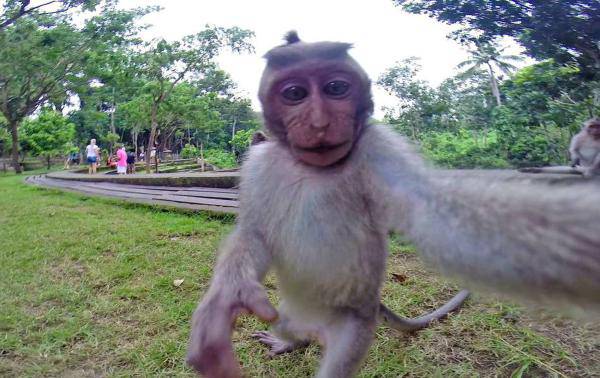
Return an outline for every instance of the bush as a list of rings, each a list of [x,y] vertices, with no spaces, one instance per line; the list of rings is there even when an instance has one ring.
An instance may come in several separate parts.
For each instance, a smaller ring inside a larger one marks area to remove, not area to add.
[[[209,149],[204,152],[204,157],[207,162],[218,167],[227,169],[232,168],[236,168],[238,165],[234,154],[223,150],[215,149]]]
[[[559,133],[554,132],[543,133],[537,130],[530,130],[529,135],[524,134],[520,134],[515,138],[512,139],[507,147],[508,153],[508,160],[514,167],[537,166],[544,166],[562,164],[567,164],[567,155],[568,141],[561,141]]]
[[[185,159],[199,157],[200,155],[200,150],[195,146],[187,143],[181,151],[181,157]]]
[[[488,132],[478,136],[472,132],[462,129],[458,133],[444,132],[433,132],[425,134],[421,137],[421,144],[423,152],[428,158],[438,165],[449,168],[506,168],[510,165],[505,158],[498,140],[498,134],[494,131]]]

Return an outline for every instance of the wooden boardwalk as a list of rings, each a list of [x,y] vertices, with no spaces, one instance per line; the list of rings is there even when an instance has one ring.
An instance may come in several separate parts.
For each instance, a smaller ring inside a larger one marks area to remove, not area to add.
[[[237,213],[239,205],[238,198],[238,190],[230,188],[239,183],[239,172],[216,172],[197,174],[179,174],[133,175],[117,176],[76,174],[60,171],[45,175],[31,176],[26,179],[27,183],[44,187],[54,188],[88,195],[115,198],[138,203],[185,209],[193,211],[209,211],[221,213]],[[450,187],[459,179],[463,184],[472,179],[476,183],[483,179],[490,182],[510,182],[523,185],[535,185],[538,190],[547,190],[554,186],[586,185],[599,187],[600,180],[586,180],[581,175],[540,173],[534,174],[523,173],[512,170],[437,170],[433,179],[443,186]],[[596,208],[589,211],[600,211]]]
[[[209,211],[221,213],[237,213],[239,204],[238,199],[238,189],[195,187],[152,186],[142,185],[118,184],[106,182],[89,182],[51,178],[44,175],[26,177],[26,183],[38,186],[59,189],[88,195],[121,199],[130,202],[178,208],[194,211]]]

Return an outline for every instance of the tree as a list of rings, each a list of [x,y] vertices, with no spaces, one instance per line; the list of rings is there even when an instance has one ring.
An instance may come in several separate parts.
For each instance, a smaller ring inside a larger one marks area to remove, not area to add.
[[[88,59],[84,69],[84,79],[81,84],[74,87],[73,91],[77,94],[80,104],[79,115],[77,124],[78,130],[87,131],[85,141],[92,137],[109,142],[109,155],[113,152],[114,142],[120,139],[113,136],[120,134],[117,125],[132,127],[124,127],[129,131],[134,133],[140,129],[126,122],[125,116],[135,109],[131,108],[125,112],[121,111],[120,107],[129,102],[138,95],[145,82],[137,73],[137,66],[135,60],[135,55],[132,48],[138,47],[135,40],[124,46],[119,46],[108,54],[95,54]],[[138,112],[148,110],[143,107],[134,111]],[[94,78],[91,85],[90,78]]]
[[[11,139],[10,134],[7,129],[7,123],[3,116],[0,113],[0,157],[4,157],[5,156],[7,151],[10,151],[11,147]]]
[[[448,117],[450,110],[446,99],[426,82],[415,78],[421,68],[418,58],[411,57],[395,63],[396,65],[386,70],[377,80],[377,84],[383,88],[390,94],[398,98],[400,102],[396,108],[387,109],[386,119],[398,127],[400,131],[414,139],[418,139],[422,132],[434,130],[446,130],[451,127],[452,120]]]
[[[578,131],[580,123],[587,118],[593,111],[590,96],[590,92],[582,88],[582,84],[579,78],[579,68],[575,66],[559,66],[552,60],[547,60],[521,69],[502,84],[502,88],[507,98],[506,106],[512,109],[512,113],[517,113],[526,118],[529,125],[537,126],[547,123],[553,123],[560,127]],[[554,107],[560,104],[577,105],[576,115],[562,106],[560,111],[554,111]]]
[[[149,152],[155,145],[156,138],[159,125],[158,118],[159,109],[172,93],[177,84],[188,78],[201,78],[203,73],[213,70],[215,66],[214,60],[223,48],[229,47],[233,52],[253,51],[253,47],[248,41],[254,34],[250,31],[235,27],[227,28],[210,26],[198,33],[184,37],[181,41],[169,42],[163,39],[154,42],[145,53],[140,54],[141,73],[148,81],[145,91],[150,95],[150,118],[151,124],[147,147]],[[146,171],[150,171],[150,153],[146,153]]]
[[[457,125],[453,128],[458,130],[463,129],[467,129],[475,131],[483,131],[484,138],[490,122],[495,101],[491,91],[488,75],[482,71],[466,77],[460,74],[443,81],[438,88],[439,96],[448,103],[447,107],[449,113],[447,117],[456,121]]]
[[[506,36],[516,38],[525,48],[528,55],[539,60],[553,58],[558,64],[575,63],[580,67],[582,75],[589,78],[597,77],[600,67],[600,50],[597,45],[600,40],[600,29],[597,25],[600,19],[600,0],[452,0],[393,0],[395,4],[400,5],[409,12],[426,14],[446,23],[464,25],[462,31],[456,34],[464,38],[482,41],[491,41],[496,37]]]
[[[4,29],[13,24],[22,17],[29,16],[43,16],[64,13],[68,11],[81,6],[83,10],[94,10],[101,0],[47,0],[39,2],[33,2],[36,4],[31,4],[31,0],[6,0],[0,18],[0,32]]]
[[[159,150],[172,149],[172,144],[176,130],[187,131],[188,143],[190,143],[192,134],[195,134],[200,131],[207,133],[214,132],[222,128],[224,123],[218,111],[214,105],[216,95],[213,93],[202,95],[195,86],[189,83],[184,82],[177,85],[169,97],[160,108],[158,114],[158,124],[160,125]]]
[[[72,142],[75,135],[75,125],[71,123],[59,113],[46,107],[36,119],[28,119],[23,122],[21,129],[23,136],[23,144],[25,144],[27,149],[31,150],[34,156],[41,156],[45,158],[47,162],[48,170],[50,167],[52,158],[69,152],[72,147]]]
[[[499,132],[509,160],[513,166],[560,164],[566,163],[568,144],[573,134],[578,131],[582,122],[599,109],[593,107],[593,99],[586,88],[587,84],[581,82],[579,72],[580,68],[576,66],[561,66],[552,60],[548,60],[521,69],[501,85],[506,99],[504,106],[495,109],[493,119],[493,128]]]
[[[102,13],[85,21],[83,27],[77,27],[65,17],[55,18],[45,16],[43,26],[39,19],[23,18],[6,29],[0,35],[0,111],[7,120],[12,137],[12,160],[17,173],[22,172],[18,160],[18,127],[22,120],[44,104],[50,103],[60,107],[67,101],[71,85],[82,80],[84,67],[90,57],[94,55],[109,54],[114,47],[125,43],[132,33],[137,30],[133,23],[136,18],[147,13],[149,9],[137,9],[129,11],[107,9]]]
[[[492,43],[477,43],[476,48],[470,50],[471,58],[460,63],[457,68],[461,68],[469,67],[461,74],[466,77],[471,76],[482,69],[482,65],[486,67],[489,76],[491,89],[498,106],[502,105],[501,96],[498,83],[498,79],[494,68],[508,75],[516,68],[510,61],[522,61],[521,57],[513,55],[500,55],[504,49],[498,50]]]

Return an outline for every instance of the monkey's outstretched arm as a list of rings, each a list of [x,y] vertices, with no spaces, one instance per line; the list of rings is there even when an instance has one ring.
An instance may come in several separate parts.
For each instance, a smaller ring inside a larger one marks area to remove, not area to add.
[[[575,306],[591,311],[600,312],[600,225],[597,218],[600,213],[600,189],[596,183],[590,182],[569,186],[551,185],[543,183],[490,180],[490,175],[456,176],[441,175],[420,165],[418,156],[398,137],[386,135],[382,142],[368,147],[371,152],[372,172],[377,176],[371,181],[387,188],[381,195],[386,196],[390,221],[394,228],[402,231],[417,244],[423,257],[443,273],[500,292],[548,304]]]
[[[186,361],[199,372],[208,377],[241,377],[240,367],[236,361],[231,343],[231,331],[237,317],[244,312],[249,312],[266,321],[276,320],[277,313],[270,303],[261,283],[271,262],[271,258],[265,247],[260,235],[238,226],[222,247],[210,287],[195,311],[192,320],[192,327]]]
[[[428,194],[410,215],[409,233],[419,246],[425,258],[443,272],[506,293],[556,305],[576,305],[589,310],[600,311],[600,227],[597,220],[600,209],[600,189],[593,183],[570,186],[553,187],[540,183],[515,183],[491,182],[483,177],[475,177],[471,179],[453,180],[449,179],[436,181],[427,188]]]

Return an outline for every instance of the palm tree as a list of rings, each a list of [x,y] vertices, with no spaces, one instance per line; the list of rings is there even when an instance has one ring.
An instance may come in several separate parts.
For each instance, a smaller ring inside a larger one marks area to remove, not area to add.
[[[508,75],[517,68],[509,62],[515,62],[524,60],[521,56],[513,55],[501,55],[505,48],[499,49],[495,46],[489,43],[478,43],[475,49],[470,49],[471,58],[458,64],[457,68],[462,69],[468,66],[466,70],[460,74],[463,77],[469,77],[480,71],[483,66],[487,67],[492,91],[498,106],[502,105],[498,81],[494,68]]]

